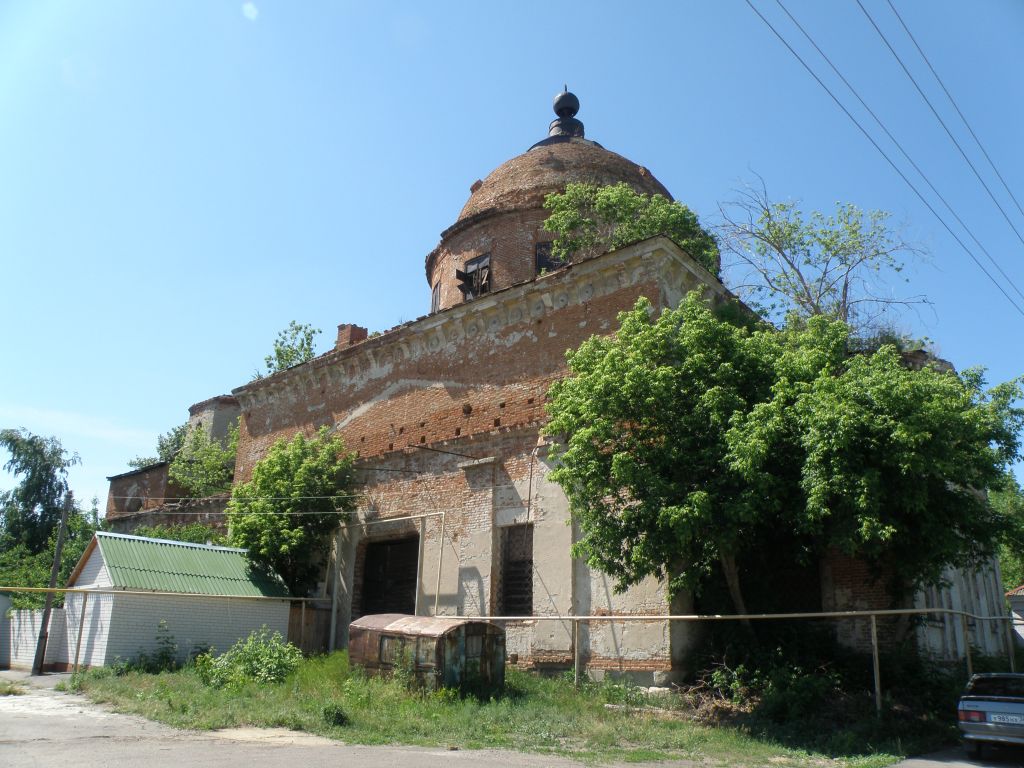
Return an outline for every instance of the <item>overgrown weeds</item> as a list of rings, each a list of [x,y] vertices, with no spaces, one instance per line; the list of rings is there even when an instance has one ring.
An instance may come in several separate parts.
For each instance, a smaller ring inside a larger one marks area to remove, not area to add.
[[[0,679],[0,696],[21,695],[25,693],[24,689],[18,682],[2,679]]]
[[[91,671],[75,677],[71,686],[98,701],[181,728],[208,729],[244,726],[291,728],[362,744],[390,744],[511,749],[547,754],[560,754],[591,762],[679,759],[702,761],[712,759],[719,765],[777,764],[783,766],[819,765],[822,756],[784,747],[731,726],[713,727],[691,721],[681,697],[652,697],[645,689],[623,682],[586,683],[576,690],[570,677],[543,678],[509,667],[504,694],[490,698],[461,697],[456,691],[422,689],[401,678],[366,677],[360,670],[351,668],[344,652],[302,660],[280,683],[258,683],[248,680],[220,688],[206,685],[195,665],[155,675],[127,669]],[[884,766],[896,759],[892,755],[858,747],[837,763],[852,766]]]
[[[876,710],[871,657],[842,649],[830,638],[806,633],[803,639],[773,637],[774,643],[739,642],[735,633],[701,661],[697,682],[683,691],[683,698],[691,701],[696,721],[742,728],[753,736],[795,748],[837,757],[876,751],[897,754],[916,754],[948,745],[957,739],[955,712],[957,696],[966,678],[964,670],[928,663],[913,653],[889,653],[881,658],[882,706],[881,715]]]

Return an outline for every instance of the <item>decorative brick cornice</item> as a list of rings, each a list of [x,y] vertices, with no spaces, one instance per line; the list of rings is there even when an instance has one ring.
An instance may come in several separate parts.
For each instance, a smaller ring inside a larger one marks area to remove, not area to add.
[[[647,281],[659,284],[661,305],[675,306],[689,290],[700,288],[711,298],[730,296],[722,283],[669,239],[659,236],[583,261],[403,325],[345,349],[331,351],[306,363],[240,387],[232,391],[246,413],[274,402],[294,403],[305,402],[310,410],[316,410],[321,393],[330,388],[348,387],[356,390],[392,375],[396,364],[411,362],[428,355],[461,356],[467,343],[477,344],[486,337],[492,346],[510,345],[534,331],[528,321],[535,321],[572,306],[582,304]]]

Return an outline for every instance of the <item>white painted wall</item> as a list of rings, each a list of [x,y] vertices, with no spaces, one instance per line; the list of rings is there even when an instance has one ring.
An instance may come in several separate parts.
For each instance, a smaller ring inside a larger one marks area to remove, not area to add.
[[[158,650],[158,628],[162,620],[178,646],[178,661],[185,661],[192,652],[213,646],[219,652],[224,652],[238,640],[265,626],[287,638],[289,602],[285,600],[261,600],[238,598],[214,598],[203,596],[167,596],[113,595],[112,611],[101,663],[110,664],[118,658],[131,659],[142,653],[152,654]],[[88,649],[88,643],[83,639],[83,655]]]
[[[1016,595],[1008,598],[1011,614],[1014,620],[1015,638],[1018,645],[1024,644],[1024,595]]]
[[[993,560],[985,566],[974,569],[947,569],[943,575],[946,586],[924,588],[915,595],[915,608],[929,607],[946,608],[980,616],[1007,616],[1002,585],[997,561]],[[917,631],[918,647],[923,654],[940,659],[959,660],[965,657],[965,642],[960,616],[930,616],[919,625]],[[1008,639],[1005,621],[974,621],[969,621],[968,634],[972,649],[993,656],[1006,656]]]
[[[4,620],[5,629],[0,634],[6,647],[0,654],[0,659],[6,659],[10,669],[31,669],[34,662],[36,647],[42,622],[43,610],[13,610]],[[63,608],[53,608],[51,612],[48,640],[44,662],[44,666],[54,664],[65,664],[67,656],[66,625]]]

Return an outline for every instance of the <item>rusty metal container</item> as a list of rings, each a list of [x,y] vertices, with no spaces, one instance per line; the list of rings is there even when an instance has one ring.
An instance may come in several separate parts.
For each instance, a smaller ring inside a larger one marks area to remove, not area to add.
[[[485,696],[500,692],[504,686],[505,664],[505,631],[491,622],[462,619],[455,617],[413,616],[401,614],[376,614],[362,617],[350,624],[348,649],[351,662],[372,674],[388,673],[405,662],[412,667],[418,680],[426,687],[435,689],[443,687]]]

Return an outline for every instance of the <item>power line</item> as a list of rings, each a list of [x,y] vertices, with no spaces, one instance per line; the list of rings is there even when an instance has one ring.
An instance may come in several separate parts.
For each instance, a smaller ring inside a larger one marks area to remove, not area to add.
[[[263,500],[272,501],[336,499],[362,497],[362,493],[354,494],[341,494],[314,496],[265,496],[231,497],[230,500],[241,501],[259,501]],[[214,496],[194,497],[155,497],[135,495],[131,496],[109,496],[110,499],[123,500],[135,499],[146,500],[177,501],[201,501],[218,497]]]
[[[1024,215],[1024,209],[1011,190],[963,113],[952,95],[935,69],[891,0],[887,0],[892,11],[899,21],[945,94],[954,108],[996,175],[1021,214]]]
[[[922,202],[939,222],[1017,311],[1024,318],[1024,311],[1005,290],[957,235],[917,188],[907,177],[838,98],[771,23],[753,4],[751,0],[744,0],[753,12],[758,16],[833,100],[882,156],[886,161]]]
[[[1020,241],[1024,246],[1024,237],[1013,223],[993,193],[959,143],[900,57],[861,2],[861,0],[854,0],[858,5],[877,33],[893,55],[903,70],[945,131],[1003,216]]]
[[[1018,295],[1024,300],[1024,294],[975,235],[901,144],[838,68],[812,37],[780,0],[776,0],[778,5],[827,63],[892,142],[961,226]]]

